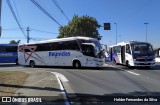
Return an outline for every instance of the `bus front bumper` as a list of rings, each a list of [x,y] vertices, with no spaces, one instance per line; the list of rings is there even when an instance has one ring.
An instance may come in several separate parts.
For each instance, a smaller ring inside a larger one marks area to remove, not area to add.
[[[134,66],[155,66],[155,61],[142,62],[135,61],[134,64]]]
[[[105,61],[105,59],[101,59],[97,60],[99,59],[94,59],[93,62],[94,62],[94,66],[98,67],[102,67],[104,65]]]

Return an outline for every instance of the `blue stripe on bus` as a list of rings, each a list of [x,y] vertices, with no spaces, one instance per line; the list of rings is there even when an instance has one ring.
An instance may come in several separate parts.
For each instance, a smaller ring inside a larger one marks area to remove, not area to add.
[[[17,52],[0,52],[0,63],[15,63],[18,58]]]

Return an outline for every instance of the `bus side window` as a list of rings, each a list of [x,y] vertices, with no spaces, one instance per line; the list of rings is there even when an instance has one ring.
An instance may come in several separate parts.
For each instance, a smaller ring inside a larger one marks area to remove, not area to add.
[[[121,46],[117,46],[117,53],[121,53]]]
[[[94,47],[91,45],[82,45],[82,50],[83,54],[88,56],[95,57],[94,51]]]
[[[6,47],[5,46],[1,46],[0,51],[1,52],[6,52]]]
[[[65,41],[61,41],[63,42],[59,42],[58,45],[58,50],[66,50],[67,48],[67,42]]]
[[[126,53],[131,54],[130,47],[130,45],[128,44],[126,44]]]
[[[67,44],[67,49],[70,50],[76,50],[80,51],[80,49],[77,42],[74,40],[72,41],[68,41]]]
[[[15,46],[7,46],[6,48],[6,52],[17,52],[17,47]]]
[[[113,53],[116,53],[116,46],[114,46],[113,49]]]

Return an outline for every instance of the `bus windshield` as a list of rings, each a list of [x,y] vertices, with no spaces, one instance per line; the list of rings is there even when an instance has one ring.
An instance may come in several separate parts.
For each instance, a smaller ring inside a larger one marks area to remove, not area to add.
[[[93,43],[95,45],[94,48],[94,52],[96,57],[101,58],[102,58],[103,54],[101,45],[99,41],[97,40],[78,40],[80,44],[85,43]]]
[[[95,49],[97,53],[100,53],[102,49],[101,45],[99,41],[93,41],[93,42],[95,45]]]
[[[153,49],[151,45],[147,43],[137,43],[135,44],[131,44],[132,50],[134,54],[139,55],[149,55],[153,53]]]

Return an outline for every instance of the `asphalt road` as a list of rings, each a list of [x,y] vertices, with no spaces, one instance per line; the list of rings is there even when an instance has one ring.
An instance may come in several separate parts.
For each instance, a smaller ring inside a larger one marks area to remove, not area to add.
[[[71,89],[69,90],[66,89],[68,96],[70,101],[76,102],[77,98],[76,98],[72,96],[77,95],[75,96],[80,98],[79,99],[80,101],[89,102],[95,101],[93,100],[97,98],[96,102],[97,101],[102,101],[106,102],[111,100],[108,100],[108,96],[114,96],[112,97],[119,96],[159,96],[160,98],[160,69],[158,66],[150,68],[150,69],[141,68],[129,69],[127,67],[120,65],[115,65],[111,63],[109,63],[105,65],[107,66],[98,70],[96,69],[80,69],[76,70],[72,69],[66,69],[52,70],[48,69],[48,71],[52,71],[58,72],[64,75],[69,81],[68,83]],[[135,105],[137,104],[144,105],[156,105],[160,104],[160,103],[153,102],[155,103],[145,103],[139,102],[141,103],[129,103]],[[113,104],[120,105],[120,103],[111,103]],[[127,105],[128,103],[121,103],[122,105],[126,104]],[[97,97],[101,97],[100,99]],[[107,103],[103,103],[104,105]]]
[[[51,67],[38,67],[31,69],[34,70],[49,72],[54,72],[62,74],[68,81],[63,81],[64,78],[60,78],[67,94],[68,100],[71,104],[75,105],[79,104],[86,105],[102,105],[100,104],[107,105],[129,105],[127,104],[134,105],[159,105],[160,103],[156,102],[107,102],[109,101],[113,101],[113,97],[122,98],[124,98],[132,96],[131,98],[135,98],[137,96],[141,98],[155,98],[155,100],[153,99],[149,101],[156,101],[156,99],[160,99],[160,66],[153,67],[149,69],[141,68],[128,69],[127,67],[120,65],[115,65],[111,63],[108,62],[105,66],[99,69],[88,68],[78,69],[75,70],[71,68],[61,67],[63,68]],[[23,70],[28,70],[26,69],[30,67],[16,66],[11,65],[4,67],[6,66],[0,67],[7,70],[7,69],[11,69],[13,68],[18,70],[22,70],[22,68],[26,68]],[[157,96],[158,97],[153,97],[153,96]]]

